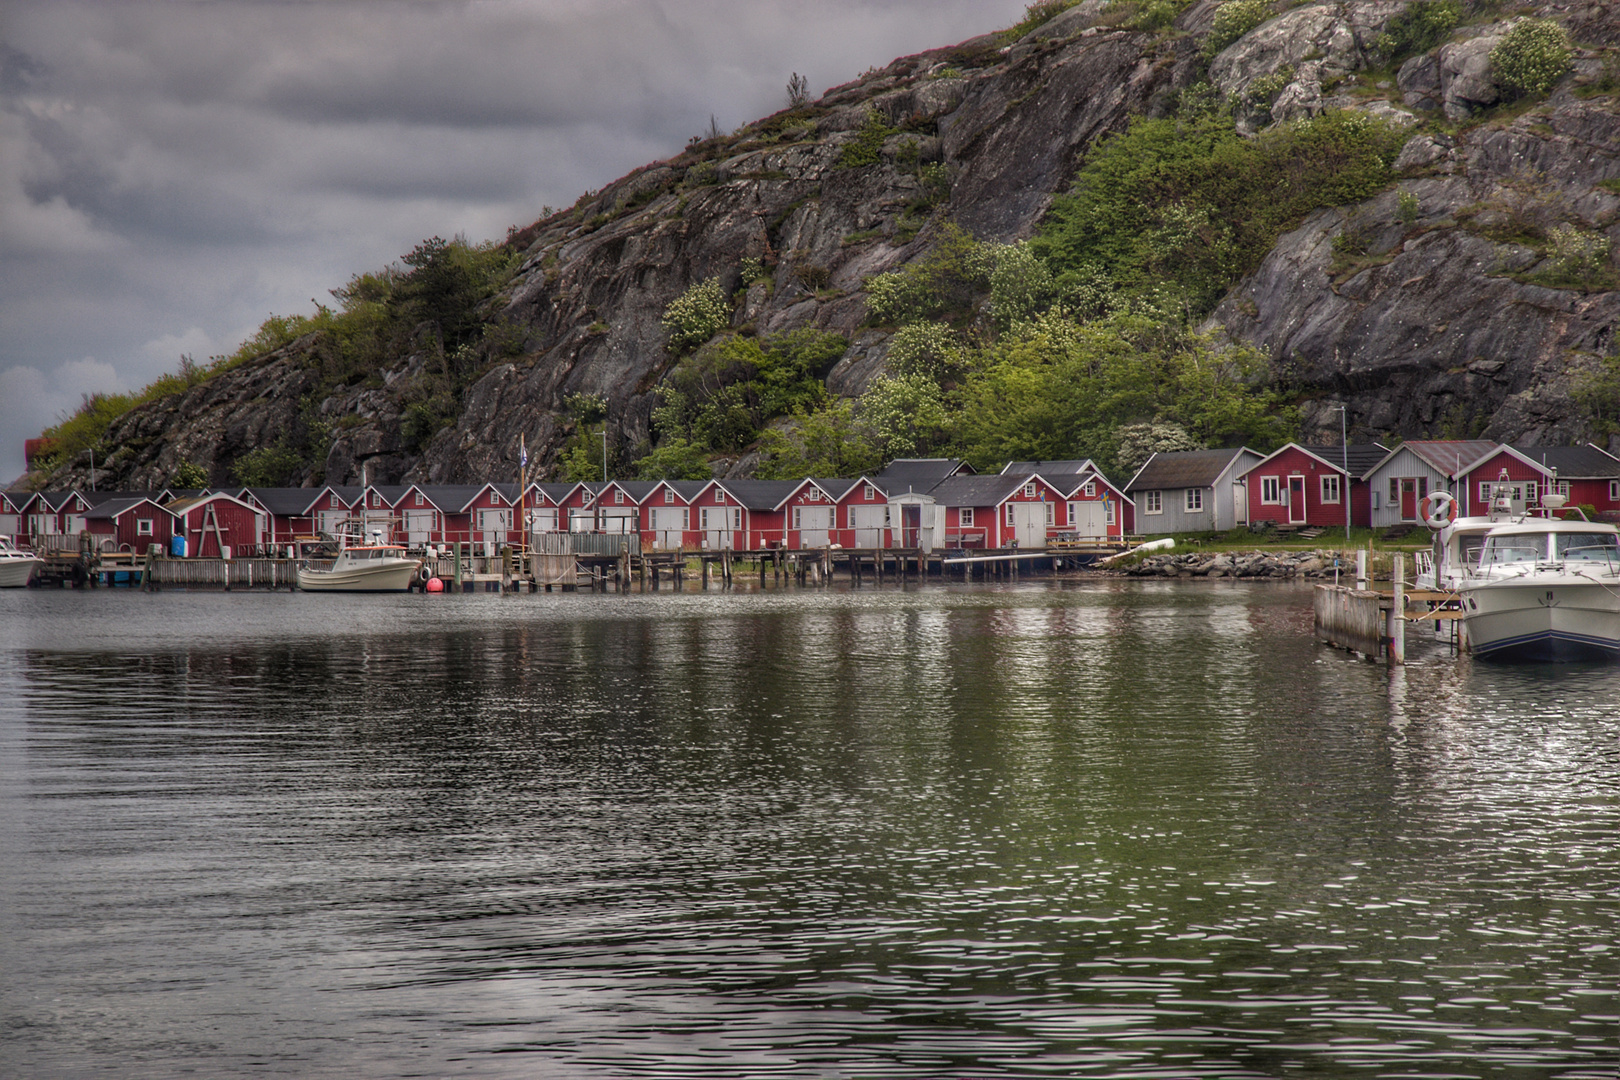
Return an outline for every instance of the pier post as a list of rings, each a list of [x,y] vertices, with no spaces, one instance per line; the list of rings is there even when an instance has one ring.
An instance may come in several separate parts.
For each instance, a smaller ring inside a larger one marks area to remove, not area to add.
[[[1388,627],[1388,635],[1390,639],[1390,663],[1394,665],[1404,665],[1406,656],[1404,627],[1405,623],[1404,609],[1405,605],[1405,562],[1403,554],[1397,553],[1393,554],[1392,574],[1392,599]]]
[[[1367,568],[1368,564],[1368,552],[1366,548],[1356,550],[1356,574],[1355,589],[1360,590],[1366,590],[1368,586]]]

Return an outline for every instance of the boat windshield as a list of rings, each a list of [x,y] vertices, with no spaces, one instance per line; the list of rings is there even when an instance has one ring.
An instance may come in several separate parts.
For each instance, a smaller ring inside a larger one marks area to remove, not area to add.
[[[1596,561],[1610,563],[1620,561],[1620,535],[1604,532],[1587,533],[1563,532],[1555,534],[1555,550],[1557,558],[1567,560]]]
[[[1513,563],[1541,561],[1547,557],[1548,547],[1548,533],[1541,532],[1488,536],[1481,553],[1479,566],[1484,567]]]

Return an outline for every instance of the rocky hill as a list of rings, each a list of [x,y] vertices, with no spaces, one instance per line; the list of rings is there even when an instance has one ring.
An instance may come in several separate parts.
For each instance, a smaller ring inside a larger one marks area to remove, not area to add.
[[[277,482],[410,481],[458,482],[511,474],[520,437],[553,473],[594,414],[604,411],[611,457],[621,473],[660,439],[652,415],[683,351],[671,348],[666,310],[695,284],[717,278],[731,327],[764,342],[804,327],[842,336],[841,355],[817,375],[831,394],[855,399],[886,369],[895,326],[877,324],[868,305],[871,277],[924,262],[956,225],[983,243],[1029,238],[1099,142],[1141,117],[1173,116],[1196,93],[1220,97],[1245,136],[1338,109],[1375,117],[1405,138],[1387,184],[1373,197],[1319,208],[1285,233],[1200,321],[1227,341],[1265,349],[1272,383],[1294,404],[1302,437],[1337,440],[1342,402],[1354,437],[1475,435],[1537,444],[1606,436],[1603,420],[1576,391],[1615,354],[1620,312],[1613,253],[1620,236],[1620,5],[1587,2],[1520,6],[1450,3],[1458,17],[1404,59],[1397,54],[1425,3],[1384,0],[1266,4],[1225,43],[1246,0],[1142,3],[1083,0],[1014,38],[996,34],[901,59],[823,95],[635,172],[509,237],[503,278],[477,310],[481,333],[454,334],[428,319],[364,370],[333,368],[320,329],[113,419],[98,438],[101,486],[164,484],[188,461],[222,484],[240,475],[245,456],[280,447]],[[1575,46],[1550,93],[1512,96],[1491,60],[1498,44],[1528,15],[1558,21]],[[748,471],[759,461],[753,445],[709,456],[716,471]],[[69,453],[40,484],[82,482],[89,455]],[[959,331],[987,325],[983,295],[956,316]]]

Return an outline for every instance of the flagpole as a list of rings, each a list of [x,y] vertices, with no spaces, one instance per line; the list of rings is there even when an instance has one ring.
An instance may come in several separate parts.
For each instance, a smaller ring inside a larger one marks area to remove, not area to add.
[[[518,517],[517,525],[520,531],[520,550],[527,552],[530,538],[525,506],[526,502],[527,470],[528,456],[526,450],[525,436],[520,433],[520,454]]]

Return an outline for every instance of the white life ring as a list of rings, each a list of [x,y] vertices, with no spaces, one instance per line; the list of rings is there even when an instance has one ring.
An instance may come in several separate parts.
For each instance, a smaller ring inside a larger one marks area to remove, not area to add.
[[[1440,491],[1424,496],[1420,503],[1419,514],[1424,523],[1433,530],[1443,529],[1455,521],[1458,513],[1456,500],[1449,492]]]

